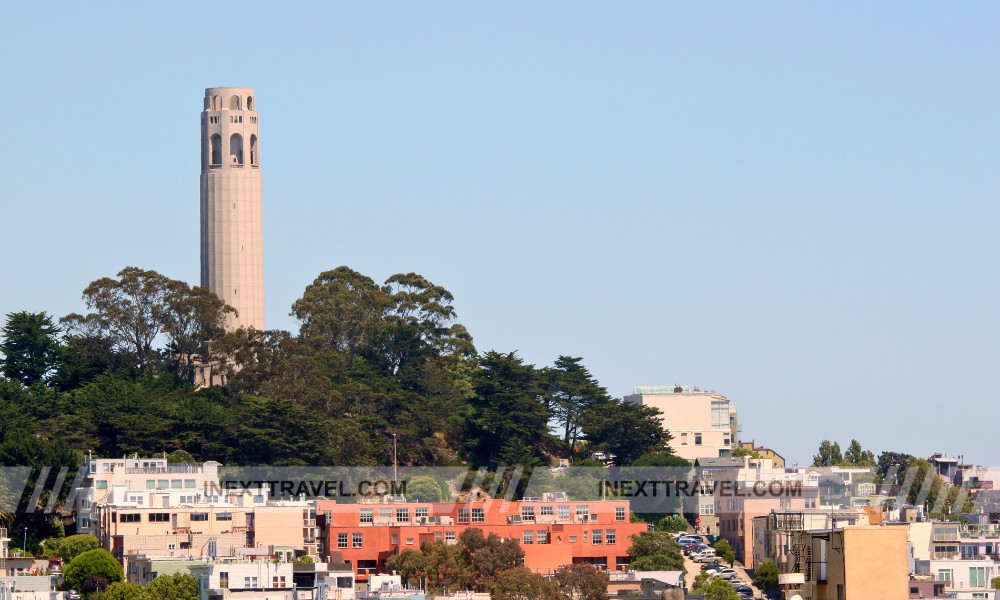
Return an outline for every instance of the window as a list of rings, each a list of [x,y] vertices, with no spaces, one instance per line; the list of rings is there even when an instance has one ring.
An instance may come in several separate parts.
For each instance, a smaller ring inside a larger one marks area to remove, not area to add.
[[[396,508],[396,522],[409,522],[409,508]]]
[[[398,534],[394,534],[392,535],[391,536],[391,544],[396,545],[399,543],[399,538]]]
[[[449,532],[445,532],[445,542],[448,543],[454,543],[456,540],[456,533],[453,531],[447,531]]]
[[[170,485],[171,489],[181,489],[183,484],[182,480],[178,479],[175,479],[170,481]]]
[[[392,519],[392,508],[379,508],[379,518]]]
[[[157,480],[156,490],[157,489],[164,490],[168,489],[170,484],[169,480]]]
[[[194,489],[197,487],[196,484],[196,480],[194,479],[185,479],[184,482],[184,487],[187,489]]]
[[[521,514],[522,520],[529,521],[535,521],[535,510],[533,506],[521,506]]]
[[[969,577],[970,587],[980,587],[978,588],[986,587],[986,580],[985,567],[969,567]]]
[[[151,490],[156,488],[156,484],[155,480],[146,480],[146,488],[147,490]],[[106,482],[104,482],[105,484],[106,486]]]
[[[458,511],[458,523],[469,523],[469,514],[470,512],[468,508],[459,508]]]
[[[427,517],[428,515],[428,508],[426,507],[417,507],[419,508],[415,508],[415,517]]]
[[[695,446],[702,445],[702,434],[698,433],[694,434],[694,442]]]
[[[254,110],[253,105],[254,107],[254,101],[252,97],[253,96],[248,96],[246,102],[247,110]]]
[[[612,529],[608,529],[605,533],[605,540],[606,544],[611,545],[616,544],[616,530]]]
[[[170,522],[170,513],[149,513],[149,522]]]
[[[945,582],[945,587],[951,587],[953,582],[952,569],[941,569],[938,571],[937,580]]]
[[[201,522],[208,521],[208,513],[192,513],[190,518],[192,522]]]
[[[548,544],[549,540],[548,531],[546,530],[537,530],[537,544]]]
[[[90,528],[91,524],[90,523],[90,519],[86,517],[81,517],[81,522],[80,524],[81,528],[86,529]]]
[[[370,508],[362,508],[360,511],[360,523],[373,523],[374,519],[373,512],[374,514],[374,510]]]
[[[81,508],[85,510],[89,510],[91,507],[91,501],[88,499],[84,498],[81,502]]]
[[[603,544],[603,531],[599,529],[592,530],[592,544]]]
[[[241,100],[239,96],[233,95],[230,100],[230,110],[241,110]]]
[[[551,516],[555,513],[553,513],[553,508],[550,504],[545,506],[541,506],[540,509],[540,515],[545,516]]]
[[[174,543],[170,543],[169,545],[168,543],[168,550],[172,551],[175,550],[176,545]]]
[[[363,548],[363,533],[352,533],[352,548]]]
[[[141,521],[141,514],[135,513],[125,513],[120,515],[120,523],[137,523]]]
[[[219,574],[219,584],[221,589],[228,589],[229,585],[229,573],[226,571],[221,571]]]
[[[530,530],[525,530],[522,534],[522,544],[529,545],[534,543],[534,532]]]
[[[103,490],[103,489],[107,489],[107,484],[109,483],[105,480],[99,480],[97,481],[96,482],[96,489]],[[148,485],[147,488],[148,490]]]
[[[576,516],[578,520],[587,520],[589,517],[589,505],[578,505],[576,508]]]
[[[238,165],[244,165],[243,150],[243,139],[241,135],[237,133],[233,133],[230,139],[230,163]]]
[[[472,508],[472,522],[476,523],[480,523],[485,521],[485,508]]]
[[[245,589],[256,589],[258,586],[258,577],[245,577]]]
[[[232,521],[232,512],[221,512],[216,514],[216,521]]]
[[[569,536],[569,542],[572,543],[576,543],[577,539],[577,536]]]
[[[442,541],[443,536],[442,532],[436,531],[438,532],[434,532],[434,535],[435,541]]]
[[[406,544],[409,545],[413,545],[414,543],[414,538],[406,538]]]
[[[558,515],[558,519],[570,519],[570,507],[561,505],[557,507]]]
[[[618,506],[615,510],[615,521],[626,521],[626,508],[623,506]]]
[[[343,549],[348,548],[348,533],[337,533],[337,547]]]

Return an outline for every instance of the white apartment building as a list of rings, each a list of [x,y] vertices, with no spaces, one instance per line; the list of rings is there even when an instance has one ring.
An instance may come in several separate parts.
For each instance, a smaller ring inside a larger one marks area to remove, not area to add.
[[[244,556],[249,553],[294,556],[297,552],[318,558],[315,504],[304,500],[269,500],[270,490],[264,482],[248,489],[223,489],[219,480],[219,463],[208,462],[201,465],[168,464],[165,458],[131,458],[118,459],[87,459],[83,487],[76,489],[80,531],[96,534],[103,546],[127,565],[130,557],[141,556],[156,558],[183,557],[189,559]]]
[[[670,443],[675,454],[690,461],[700,457],[710,457],[729,456],[738,443],[738,430],[737,411],[728,398],[713,391],[704,391],[686,386],[635,386],[632,394],[624,397],[625,401],[660,409],[663,426],[674,436]]]

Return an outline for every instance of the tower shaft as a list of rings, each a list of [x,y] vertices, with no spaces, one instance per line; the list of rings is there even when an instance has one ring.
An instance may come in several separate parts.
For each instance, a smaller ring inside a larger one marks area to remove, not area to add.
[[[229,328],[250,327],[265,330],[264,315],[263,241],[259,130],[255,96],[252,88],[207,88],[201,120],[201,137],[202,151],[200,189],[201,219],[201,283],[238,311],[238,315],[229,321]]]

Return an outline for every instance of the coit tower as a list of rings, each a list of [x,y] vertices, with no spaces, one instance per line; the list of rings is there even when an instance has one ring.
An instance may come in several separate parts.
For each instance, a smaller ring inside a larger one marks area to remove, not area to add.
[[[262,206],[259,129],[256,96],[251,88],[221,87],[206,89],[201,122],[201,141],[202,149],[200,195],[201,221],[201,283],[238,311],[237,317],[231,319],[227,328],[251,327],[264,331],[264,300]]]

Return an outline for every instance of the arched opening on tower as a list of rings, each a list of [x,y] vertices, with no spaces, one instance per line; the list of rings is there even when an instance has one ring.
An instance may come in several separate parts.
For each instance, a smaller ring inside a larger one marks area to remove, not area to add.
[[[217,95],[213,96],[212,103],[212,110],[217,111],[221,110],[221,97]]]
[[[222,165],[221,154],[221,137],[218,133],[211,136],[211,165]]]
[[[254,110],[254,100],[252,96],[248,96],[247,99],[247,110],[251,111]]]
[[[236,133],[231,136],[230,143],[231,164],[244,165],[243,137],[240,134]]]
[[[241,99],[238,95],[231,96],[230,105],[230,110],[241,110]]]
[[[257,136],[255,134],[251,134],[250,139],[250,164],[254,166],[259,166],[259,160],[257,144],[258,140]]]

